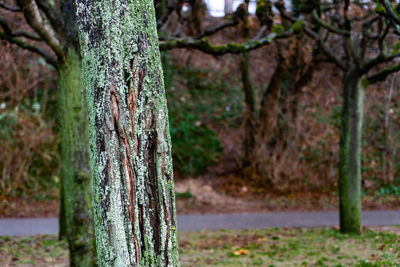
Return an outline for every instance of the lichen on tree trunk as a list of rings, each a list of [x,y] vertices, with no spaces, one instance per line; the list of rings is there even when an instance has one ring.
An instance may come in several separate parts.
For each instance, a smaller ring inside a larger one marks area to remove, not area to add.
[[[59,94],[61,145],[62,175],[62,212],[60,217],[64,217],[65,229],[64,234],[69,243],[70,255],[70,266],[95,266],[96,260],[94,237],[92,196],[87,127],[88,124],[87,113],[83,83],[81,79],[81,61],[79,56],[73,48],[69,48],[66,57],[66,61],[61,64],[59,71]]]
[[[346,232],[361,233],[361,150],[362,128],[363,113],[364,91],[364,87],[360,76],[357,72],[349,71],[344,74],[343,83],[343,102],[341,118],[340,162],[339,165],[339,185],[340,207],[340,228],[342,232]]]
[[[89,129],[95,215],[95,226],[98,260],[99,266],[178,266],[178,254],[176,228],[175,199],[168,118],[155,17],[154,5],[152,0],[121,1],[93,0],[76,0],[76,11],[89,113],[90,123]]]

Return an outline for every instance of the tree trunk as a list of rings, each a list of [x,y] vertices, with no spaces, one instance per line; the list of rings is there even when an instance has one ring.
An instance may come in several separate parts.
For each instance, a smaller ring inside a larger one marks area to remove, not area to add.
[[[350,71],[344,74],[343,87],[344,92],[341,119],[340,161],[339,166],[339,184],[340,206],[340,228],[342,232],[346,232],[361,233],[361,149],[362,129],[364,90],[360,75],[356,72]]]
[[[245,118],[245,127],[244,140],[243,144],[244,148],[243,167],[246,167],[250,165],[252,161],[252,153],[254,149],[255,143],[255,116],[254,118],[255,110],[255,97],[253,88],[250,80],[249,69],[249,53],[247,52],[241,56],[240,62],[240,66],[242,77],[242,83],[245,96],[246,109]]]
[[[194,0],[190,2],[191,9],[191,13],[188,19],[188,20],[187,29],[188,27],[187,34],[190,36],[195,36],[203,32],[204,30],[203,24],[206,7],[202,0]]]
[[[99,266],[178,266],[178,258],[174,187],[168,117],[155,17],[153,0],[122,1],[92,0],[76,0],[76,11],[82,54],[82,58],[90,121],[89,128],[91,165],[92,167],[96,241]]]
[[[261,105],[256,124],[256,129],[255,144],[250,154],[252,162],[251,167],[251,175],[260,177],[267,183],[271,182],[271,164],[269,164],[270,155],[276,145],[272,137],[276,128],[278,125],[278,121],[280,105],[281,90],[283,86],[285,75],[288,69],[287,59],[286,61],[279,52],[278,57],[278,63],[261,100]]]
[[[88,121],[87,117],[88,115],[84,95],[84,89],[81,77],[81,61],[79,55],[71,47],[67,53],[66,60],[60,67],[59,88],[60,123],[61,129],[62,190],[61,199],[63,207],[61,207],[61,218],[64,217],[65,236],[68,241],[70,253],[70,266],[94,266],[96,261],[93,223],[91,178],[90,174],[88,137],[87,130]]]
[[[245,120],[245,130],[244,143],[243,141],[244,148],[243,167],[246,167],[250,165],[252,161],[252,153],[254,149],[255,141],[255,116],[254,118],[256,108],[255,103],[255,95],[250,76],[249,71],[249,52],[245,52],[241,55],[240,62],[240,66],[242,82],[243,89],[245,96],[246,109]],[[250,37],[250,28],[248,11],[248,7],[249,1],[247,0],[245,3],[245,10],[246,14],[243,19],[243,24],[242,28],[244,41],[248,41]]]

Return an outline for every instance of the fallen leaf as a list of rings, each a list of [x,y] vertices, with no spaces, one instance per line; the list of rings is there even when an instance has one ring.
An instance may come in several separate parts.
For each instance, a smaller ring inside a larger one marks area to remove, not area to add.
[[[238,256],[241,255],[247,255],[248,254],[248,250],[242,249],[240,249],[235,251],[234,250],[233,254]]]

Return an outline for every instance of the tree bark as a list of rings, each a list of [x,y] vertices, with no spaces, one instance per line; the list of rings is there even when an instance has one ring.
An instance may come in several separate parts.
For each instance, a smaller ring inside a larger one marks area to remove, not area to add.
[[[361,150],[362,130],[364,91],[364,87],[362,83],[361,76],[355,71],[349,71],[344,74],[343,85],[343,102],[341,118],[340,160],[339,165],[339,185],[340,207],[340,228],[342,232],[346,232],[361,233]]]
[[[149,0],[126,1],[88,0],[76,0],[76,13],[77,17],[90,122],[89,130],[95,217],[95,227],[98,262],[100,266],[178,266],[178,258],[174,187],[168,117],[153,1]]]
[[[84,87],[81,78],[81,61],[77,52],[71,47],[67,53],[65,62],[60,65],[59,74],[59,93],[61,145],[62,176],[61,201],[62,204],[60,216],[64,221],[64,232],[69,245],[71,266],[94,266],[96,261],[93,220],[93,212],[91,182],[88,139],[87,127],[88,123],[88,116],[84,94]]]

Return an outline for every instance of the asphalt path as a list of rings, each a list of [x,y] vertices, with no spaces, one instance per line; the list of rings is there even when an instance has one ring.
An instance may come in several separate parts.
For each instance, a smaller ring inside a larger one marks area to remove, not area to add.
[[[298,228],[299,227],[331,227],[339,225],[338,212],[334,211],[330,212],[322,212],[317,211],[313,212],[284,212],[262,213],[234,214],[218,214],[186,215],[178,215],[178,229],[189,231],[207,229],[207,230],[226,229],[254,229],[280,227]],[[30,219],[0,219],[0,236],[24,236],[46,234],[58,234],[58,218],[32,218]],[[400,225],[400,211],[364,211],[362,217],[364,226],[383,226]]]

